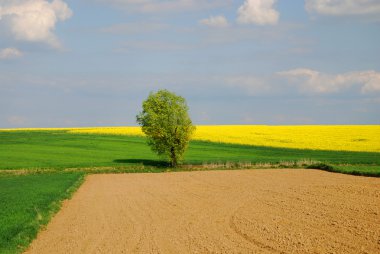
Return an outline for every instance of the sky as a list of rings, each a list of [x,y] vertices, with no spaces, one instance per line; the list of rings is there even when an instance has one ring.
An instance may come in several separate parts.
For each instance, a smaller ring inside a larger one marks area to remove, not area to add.
[[[257,124],[280,125],[321,124],[380,124],[380,0],[0,0],[0,128],[32,127],[136,126],[136,115],[141,109],[142,102],[150,93],[162,89],[167,89],[186,98],[194,124],[210,125],[215,124]]]

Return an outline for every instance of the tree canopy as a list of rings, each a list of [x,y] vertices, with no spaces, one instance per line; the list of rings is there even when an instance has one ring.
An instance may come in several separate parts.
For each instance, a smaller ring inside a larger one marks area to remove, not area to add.
[[[185,99],[184,98],[166,90],[160,90],[155,93],[151,93],[142,105],[142,110],[136,117],[138,122],[142,127],[142,131],[147,135],[148,143],[154,152],[161,156],[165,157],[169,161],[171,166],[174,167],[180,162],[187,147],[192,134],[195,130],[188,113],[188,107]]]

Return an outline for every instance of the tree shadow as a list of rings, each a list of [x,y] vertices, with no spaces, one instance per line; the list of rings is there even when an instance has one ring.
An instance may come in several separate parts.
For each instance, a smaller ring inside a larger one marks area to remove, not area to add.
[[[123,164],[138,164],[146,166],[163,167],[168,167],[169,165],[169,163],[165,161],[154,160],[142,159],[116,159],[112,162]]]

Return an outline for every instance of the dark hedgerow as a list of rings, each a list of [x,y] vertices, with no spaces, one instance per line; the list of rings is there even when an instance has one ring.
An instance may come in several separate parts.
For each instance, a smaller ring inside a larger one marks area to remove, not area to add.
[[[332,171],[334,168],[331,166],[324,163],[315,163],[317,164],[312,164],[307,166],[306,168],[309,169],[319,169],[328,171]]]

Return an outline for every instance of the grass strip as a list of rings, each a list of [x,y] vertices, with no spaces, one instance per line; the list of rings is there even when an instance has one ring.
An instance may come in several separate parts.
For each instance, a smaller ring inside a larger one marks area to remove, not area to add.
[[[20,253],[25,250],[32,240],[36,237],[39,230],[50,221],[51,217],[60,209],[62,200],[70,198],[75,191],[80,186],[84,179],[85,174],[82,172],[57,172],[53,173],[37,173],[22,175],[0,175],[0,253],[9,254]]]

